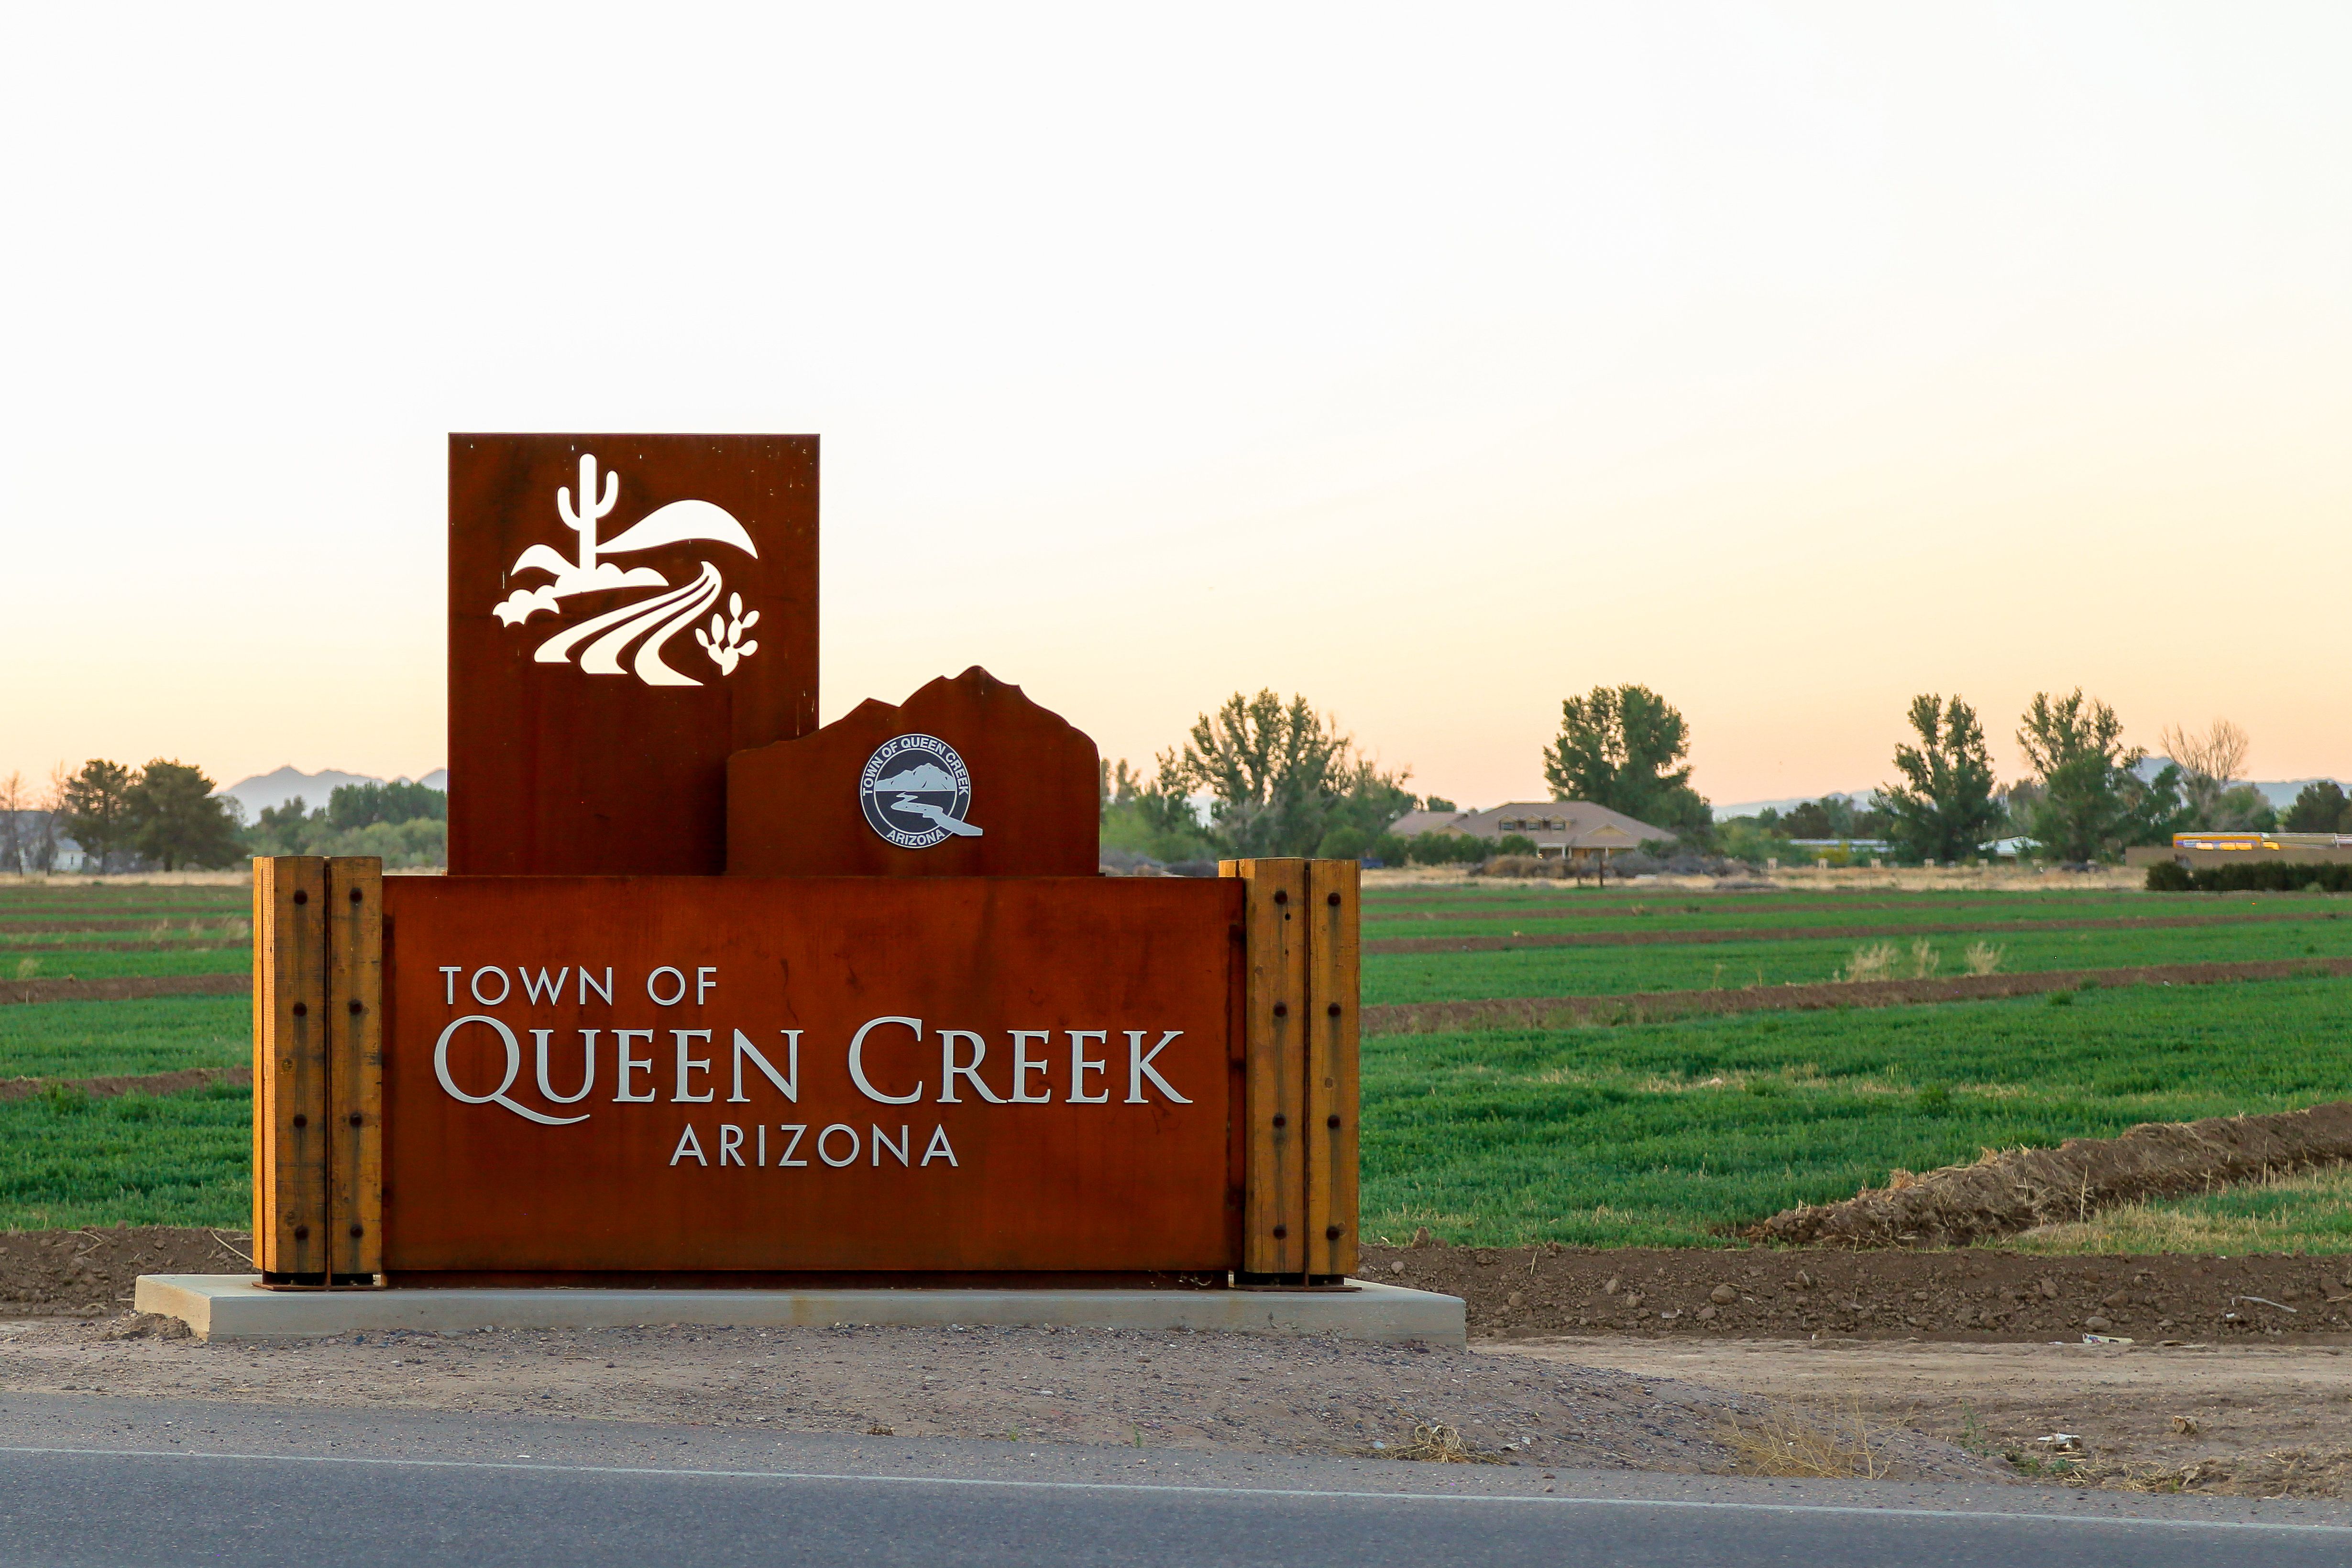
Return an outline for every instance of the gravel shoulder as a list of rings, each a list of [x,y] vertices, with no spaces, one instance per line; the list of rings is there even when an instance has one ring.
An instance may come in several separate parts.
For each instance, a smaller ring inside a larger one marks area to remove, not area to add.
[[[1598,1470],[1734,1474],[1738,1463],[1718,1437],[1745,1402],[1705,1385],[1525,1357],[1267,1336],[1033,1329],[849,1327],[818,1330],[666,1328],[347,1335],[330,1341],[211,1343],[171,1335],[164,1320],[127,1315],[94,1321],[22,1320],[0,1331],[0,1393],[135,1395],[299,1407],[463,1412],[842,1434],[1071,1443],[1244,1453],[1380,1457],[1412,1441],[1417,1423],[1444,1423],[1492,1463]],[[1988,1481],[1997,1469],[1937,1441],[1901,1436],[1890,1450],[1899,1477]]]
[[[1612,1336],[1490,1343],[1487,1350],[1543,1364],[1605,1368],[1642,1377],[1690,1380],[1805,1408],[1851,1410],[1990,1453],[2017,1452],[2053,1467],[2077,1465],[2107,1486],[2232,1495],[2342,1497],[2352,1479],[2352,1360],[2339,1345],[2115,1345],[1749,1340],[1700,1343]],[[2063,1448],[2041,1440],[2061,1433],[2076,1440]]]

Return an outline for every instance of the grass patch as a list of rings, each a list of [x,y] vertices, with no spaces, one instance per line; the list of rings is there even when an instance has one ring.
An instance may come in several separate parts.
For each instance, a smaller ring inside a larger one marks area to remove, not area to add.
[[[2009,1249],[2059,1253],[2183,1253],[2238,1256],[2254,1253],[2352,1252],[2352,1166],[2336,1166],[2179,1198],[2149,1200],[2109,1209],[2086,1222],[2041,1227],[2000,1243]]]
[[[0,1077],[79,1078],[162,1072],[189,1068],[247,1065],[251,1058],[251,1003],[242,997],[165,997],[118,1001],[66,1001],[0,1007]]]
[[[1864,1010],[1734,1015],[1624,1027],[1368,1038],[1363,1043],[1363,1227],[1366,1237],[1402,1240],[1424,1223],[1451,1241],[1502,1245],[1548,1239],[1577,1245],[1722,1246],[1720,1228],[1748,1224],[1799,1202],[1829,1202],[1885,1182],[1893,1167],[1920,1170],[1974,1160],[1985,1148],[2053,1145],[2074,1135],[2113,1135],[2139,1122],[2293,1109],[2352,1094],[2352,986],[2328,979],[2083,991],[2071,1008],[2053,1011],[2037,998]]]
[[[79,1094],[57,1094],[0,1104],[0,1228],[37,1228],[114,1224],[229,1227],[249,1223],[250,1092],[216,1085],[203,1092],[166,1097],[127,1096],[100,1100]]]

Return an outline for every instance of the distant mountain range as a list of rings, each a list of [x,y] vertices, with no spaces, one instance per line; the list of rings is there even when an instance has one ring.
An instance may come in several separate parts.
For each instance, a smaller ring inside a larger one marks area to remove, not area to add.
[[[1820,795],[1712,805],[1713,816],[1719,821],[1738,817],[1752,816],[1769,808],[1783,812],[1810,800],[1843,798],[1858,808],[1865,806],[1874,791],[1868,789],[1857,792],[1829,792]],[[2279,781],[2252,781],[2276,810],[2284,810],[2306,785],[2323,780],[2315,778]],[[2167,763],[2167,758],[2154,758],[2145,760],[2137,770],[2143,779],[2152,779]]]
[[[248,778],[215,793],[239,801],[247,821],[255,821],[263,809],[278,809],[299,796],[310,810],[322,809],[335,788],[388,782],[382,779],[324,769],[315,774],[305,774],[288,765],[269,773]],[[415,781],[446,793],[448,776],[446,767],[427,773]]]

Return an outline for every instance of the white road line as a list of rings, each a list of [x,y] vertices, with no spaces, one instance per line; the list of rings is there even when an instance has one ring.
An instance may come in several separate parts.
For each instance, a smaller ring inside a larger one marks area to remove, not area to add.
[[[1066,1481],[558,1464],[541,1462],[427,1459],[360,1456],[281,1455],[198,1450],[147,1450],[0,1445],[0,1454],[221,1460],[268,1463],[486,1470],[679,1479],[823,1482],[1057,1491],[1097,1491],[1361,1500],[1719,1510],[1776,1513],[1871,1516],[1910,1519],[1985,1519],[2109,1528],[2213,1530],[2352,1534],[2352,1526],[2151,1518],[2098,1518],[2075,1514],[1923,1508],[1536,1495],[1450,1494],[1108,1481]]]

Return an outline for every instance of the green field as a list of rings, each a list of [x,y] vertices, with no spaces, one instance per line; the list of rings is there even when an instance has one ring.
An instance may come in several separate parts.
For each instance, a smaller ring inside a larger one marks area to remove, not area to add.
[[[2290,1109],[2352,1095],[2352,982],[2327,980],[2066,992],[2063,1007],[2042,998],[1881,1009],[1737,1015],[1629,1027],[1371,1038],[1364,1041],[1364,1234],[1401,1239],[1423,1224],[1451,1239],[1497,1243],[1545,1238],[1580,1245],[1702,1245],[1792,1204],[1842,1199],[1899,1166],[1917,1170],[1974,1159],[1984,1149],[2117,1133],[2137,1122]]]
[[[123,1223],[244,1227],[250,1218],[251,1096],[248,1090],[216,1086],[206,1091],[163,1097],[133,1096],[99,1100],[70,1092],[0,1103],[0,1228],[39,1228]]]
[[[0,1078],[75,1079],[163,1072],[188,1068],[247,1065],[251,1058],[251,1003],[246,997],[191,996],[118,1001],[72,1001],[0,1007]]]
[[[2109,1134],[2141,1121],[2286,1109],[2352,1095],[2352,980],[2309,978],[2196,987],[2115,987],[2012,1000],[1716,1016],[1651,1024],[1366,1038],[1362,1052],[1365,1234],[1402,1240],[1422,1224],[1455,1241],[1723,1245],[1729,1232],[1796,1202],[1839,1199],[1890,1173],[1972,1159],[1985,1148]],[[2118,893],[1673,895],[1453,890],[1368,898],[1366,938],[1552,931],[1889,930],[1896,978],[1913,972],[1912,927],[2001,922],[1998,932],[1927,936],[1940,977],[1965,973],[1969,944],[2000,947],[2001,972],[2352,955],[2352,900],[2305,895],[2159,896]],[[244,1223],[249,1098],[240,1091],[90,1103],[58,1094],[0,1104],[0,1224]],[[1878,939],[1798,936],[1788,939],[1366,956],[1368,1003],[1597,994],[1826,981]],[[247,948],[219,944],[247,906],[242,888],[0,890],[0,978],[29,958],[45,977],[240,972],[250,965]],[[250,1007],[244,997],[163,997],[133,1001],[0,1005],[0,1078],[67,1079],[244,1063]],[[2147,1206],[2040,1246],[2244,1248],[2250,1236],[2315,1249],[2352,1250],[2352,1185],[2319,1183]],[[2063,922],[2186,915],[2231,918],[2193,926],[2063,929]],[[41,929],[118,916],[135,924],[99,933]],[[1421,912],[1475,915],[1472,921],[1403,918]]]

